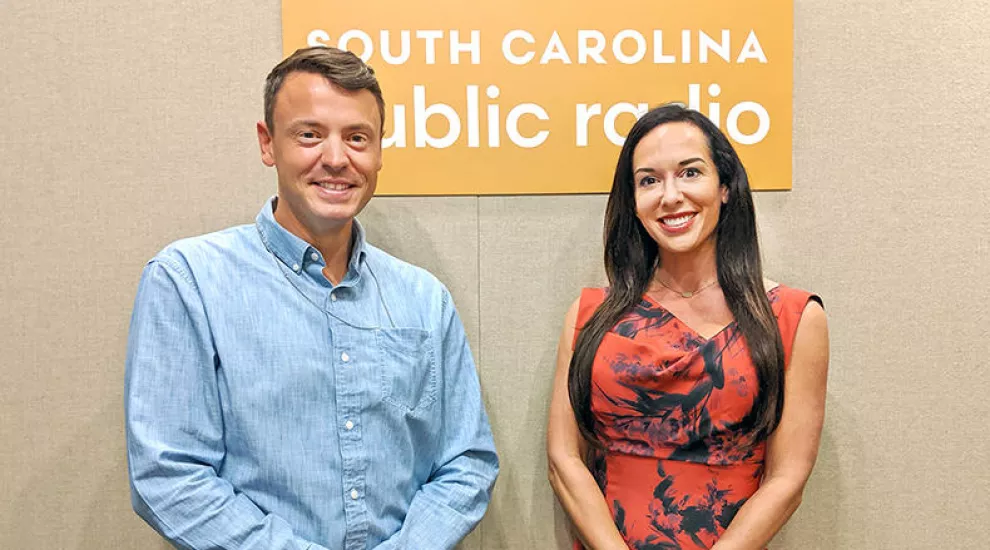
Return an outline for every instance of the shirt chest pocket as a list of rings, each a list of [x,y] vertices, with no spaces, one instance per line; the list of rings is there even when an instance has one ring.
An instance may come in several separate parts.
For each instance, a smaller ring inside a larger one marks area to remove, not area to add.
[[[383,328],[376,332],[381,378],[381,389],[383,402],[406,413],[425,411],[433,406],[436,400],[437,388],[437,364],[432,343],[426,330],[411,328]]]

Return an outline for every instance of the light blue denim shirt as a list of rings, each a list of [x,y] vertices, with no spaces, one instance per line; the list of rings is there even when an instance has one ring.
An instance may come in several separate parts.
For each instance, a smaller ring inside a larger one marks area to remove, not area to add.
[[[449,292],[435,277],[368,244],[357,221],[347,276],[335,287],[323,275],[324,259],[318,251],[276,223],[270,200],[252,224],[173,243],[147,264],[139,286],[129,335],[126,376],[126,432],[132,503],[138,514],[173,544],[188,549],[451,549],[481,520],[499,467],[471,353]]]

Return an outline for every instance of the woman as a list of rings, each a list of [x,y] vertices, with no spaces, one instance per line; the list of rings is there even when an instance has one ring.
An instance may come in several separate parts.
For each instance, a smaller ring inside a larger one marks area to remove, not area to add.
[[[580,542],[589,549],[762,549],[800,504],[803,488],[815,462],[824,413],[828,348],[825,314],[819,297],[763,279],[751,194],[745,169],[725,136],[703,114],[672,104],[649,111],[631,129],[618,160],[605,218],[605,265],[610,283],[609,289],[585,289],[567,313],[560,341],[548,430],[549,477],[555,493],[573,522]]]

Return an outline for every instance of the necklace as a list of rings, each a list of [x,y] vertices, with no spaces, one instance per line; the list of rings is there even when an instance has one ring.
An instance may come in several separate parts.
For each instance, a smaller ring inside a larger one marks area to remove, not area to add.
[[[658,277],[656,280],[664,287],[686,299],[691,298],[704,290],[713,286],[718,282],[717,278],[708,283],[705,284],[693,291],[683,291],[677,290],[665,283]]]

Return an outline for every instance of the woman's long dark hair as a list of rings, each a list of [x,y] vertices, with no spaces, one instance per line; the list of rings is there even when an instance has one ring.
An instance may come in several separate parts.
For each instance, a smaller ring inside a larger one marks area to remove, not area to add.
[[[627,137],[618,160],[606,210],[604,229],[605,247],[604,262],[610,286],[607,296],[580,331],[570,365],[568,384],[570,399],[580,431],[590,443],[599,445],[591,404],[592,368],[597,351],[604,337],[643,296],[660,262],[658,246],[637,218],[632,164],[635,147],[652,129],[667,123],[686,122],[694,125],[706,135],[710,153],[716,167],[720,184],[728,189],[727,202],[721,207],[716,229],[716,265],[718,279],[728,306],[747,345],[758,375],[759,387],[753,409],[740,427],[763,439],[773,432],[779,422],[783,403],[784,354],[779,331],[764,285],[754,209],[746,171],[730,142],[710,120],[700,113],[675,104],[654,108],[638,120]]]

